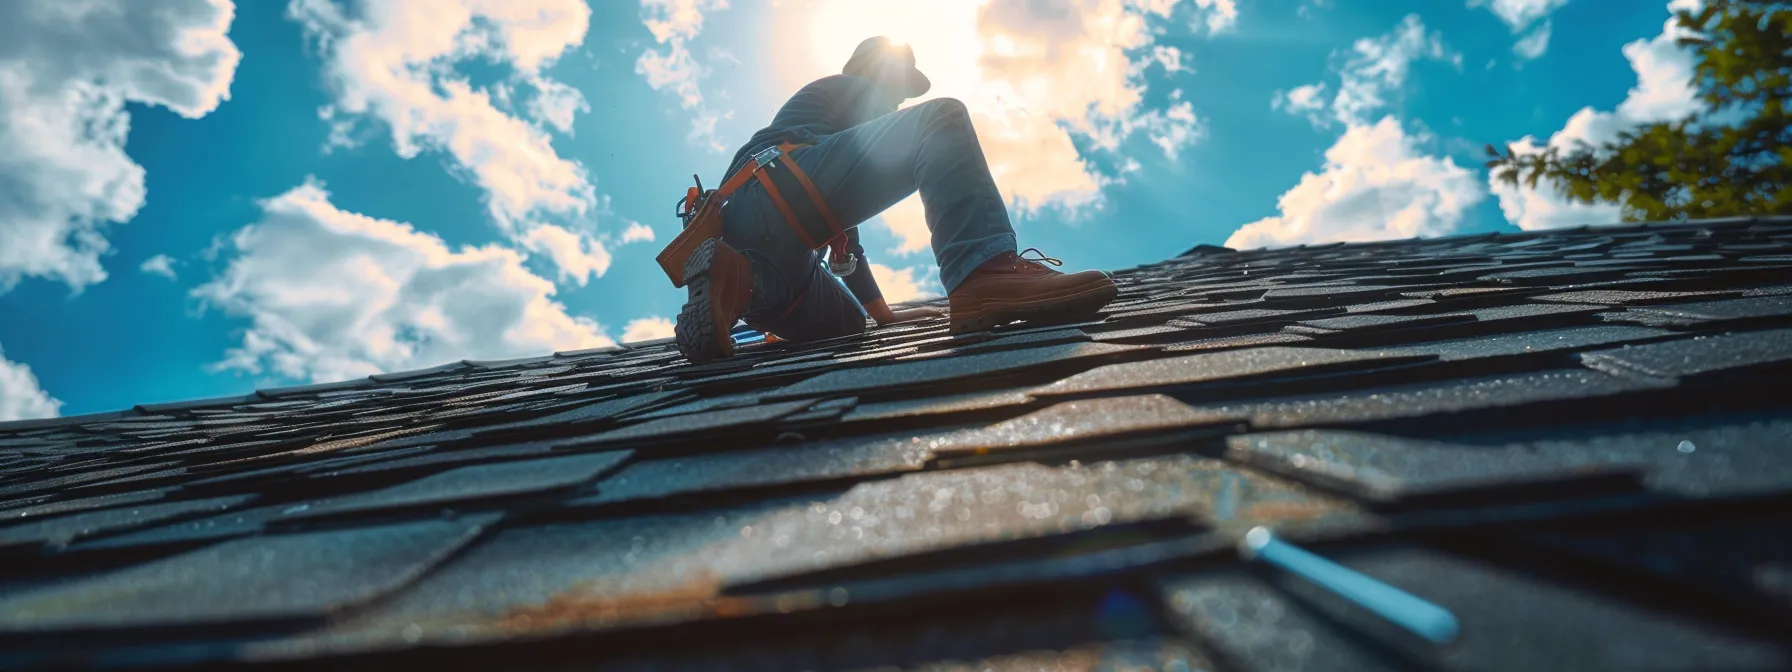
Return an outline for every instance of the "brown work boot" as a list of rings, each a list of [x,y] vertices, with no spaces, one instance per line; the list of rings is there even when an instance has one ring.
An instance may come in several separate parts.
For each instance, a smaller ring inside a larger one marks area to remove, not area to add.
[[[952,334],[984,330],[1016,321],[1045,322],[1069,321],[1093,315],[1117,297],[1117,287],[1109,275],[1100,271],[1086,271],[1067,275],[1049,268],[1044,264],[1061,265],[1061,261],[1042,255],[1037,259],[1029,259],[1013,253],[1003,253],[979,266],[971,275],[949,294],[949,329]],[[1025,252],[1039,252],[1031,247]]]
[[[734,347],[731,331],[734,324],[747,311],[752,295],[753,283],[752,268],[748,259],[717,237],[702,242],[686,262],[683,271],[689,297],[678,317],[675,329],[677,348],[692,363],[701,363],[732,356]]]

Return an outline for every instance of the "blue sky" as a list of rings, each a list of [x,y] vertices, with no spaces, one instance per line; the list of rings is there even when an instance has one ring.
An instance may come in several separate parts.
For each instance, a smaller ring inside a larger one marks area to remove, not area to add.
[[[0,419],[83,413],[475,359],[523,356],[664,335],[683,298],[658,272],[651,258],[678,229],[671,210],[694,171],[714,185],[731,152],[803,82],[835,72],[859,39],[883,32],[912,42],[936,89],[969,104],[1023,240],[1079,267],[1118,268],[1160,260],[1201,242],[1243,247],[1545,228],[1615,220],[1614,208],[1565,204],[1557,194],[1489,186],[1480,146],[1514,141],[1527,148],[1606,138],[1628,126],[1694,111],[1684,80],[1691,61],[1673,45],[1667,3],[1655,0],[949,0],[879,3],[838,0],[506,0],[295,0],[288,2],[73,0],[0,5],[0,74],[0,222]],[[898,297],[939,292],[918,204],[908,201],[864,226],[866,245],[888,293]]]

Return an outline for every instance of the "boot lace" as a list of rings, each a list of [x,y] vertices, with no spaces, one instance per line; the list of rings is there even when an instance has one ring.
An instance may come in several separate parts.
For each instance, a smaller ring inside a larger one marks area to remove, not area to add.
[[[1063,262],[1059,259],[1048,256],[1036,248],[1028,248],[1016,256],[1021,260],[1036,263],[1045,263],[1054,266],[1062,266]],[[1038,255],[1038,258],[1031,258],[1024,256],[1029,253],[1034,253]]]

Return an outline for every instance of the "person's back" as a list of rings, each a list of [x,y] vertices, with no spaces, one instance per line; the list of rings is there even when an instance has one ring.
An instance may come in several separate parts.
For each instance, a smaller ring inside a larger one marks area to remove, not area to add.
[[[829,136],[896,110],[900,100],[874,81],[853,75],[839,74],[825,77],[807,84],[789,98],[766,127],[755,133],[735,155],[722,175],[723,179],[736,173],[756,153],[783,143],[812,145]]]
[[[877,37],[863,42],[841,73],[804,85],[736,154],[723,177],[720,237],[694,244],[685,233],[668,248],[690,250],[681,271],[690,295],[676,326],[679,349],[694,362],[732,355],[731,327],[738,320],[789,341],[813,341],[863,332],[867,316],[882,324],[939,316],[939,310],[920,308],[894,312],[882,297],[858,239],[857,226],[918,191],[922,199],[941,282],[948,292],[950,331],[957,333],[986,329],[1019,320],[1048,321],[1084,318],[1112,301],[1118,290],[1108,275],[1097,271],[1066,274],[1019,255],[1013,230],[964,105],[953,99],[936,99],[897,111],[900,101],[922,95],[931,85],[914,66],[913,52]],[[817,250],[831,249],[827,271]]]

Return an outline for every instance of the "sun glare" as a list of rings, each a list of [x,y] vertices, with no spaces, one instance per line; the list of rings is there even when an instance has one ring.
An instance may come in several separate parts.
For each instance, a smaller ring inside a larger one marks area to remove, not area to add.
[[[863,39],[881,35],[913,47],[919,67],[935,84],[925,97],[963,96],[976,86],[980,45],[976,32],[976,17],[987,0],[912,0],[900,3],[868,3],[857,0],[810,0],[779,3],[780,13],[786,13],[786,25],[805,25],[806,38],[781,45],[777,68],[779,84],[788,89],[838,71]]]

